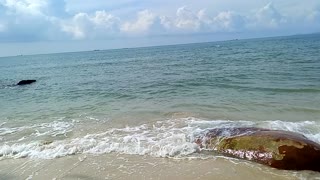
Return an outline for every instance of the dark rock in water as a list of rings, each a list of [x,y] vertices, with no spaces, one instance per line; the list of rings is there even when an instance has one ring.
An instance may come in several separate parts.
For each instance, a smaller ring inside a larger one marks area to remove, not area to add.
[[[308,139],[303,135],[292,132],[277,130],[272,130],[256,128],[223,128],[219,129],[212,129],[202,138],[196,141],[200,146],[210,150],[216,151],[225,155],[228,156],[244,159],[256,162],[280,169],[289,170],[311,170],[320,172],[320,145]]]
[[[21,80],[21,81],[16,84],[19,85],[25,85],[30,84],[36,82],[36,80]]]

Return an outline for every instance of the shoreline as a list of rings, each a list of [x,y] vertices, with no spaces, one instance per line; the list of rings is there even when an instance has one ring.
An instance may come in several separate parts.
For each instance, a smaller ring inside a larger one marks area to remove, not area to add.
[[[48,160],[30,159],[9,159],[0,161],[0,175],[5,179],[94,179],[219,179],[223,180],[232,179],[250,179],[254,180],[258,177],[262,179],[286,180],[290,179],[313,178],[319,177],[317,172],[303,171],[298,172],[290,171],[278,170],[254,163],[236,159],[232,159],[218,156],[214,158],[200,159],[193,159],[157,158],[147,156],[129,155],[110,153],[111,154],[91,155],[87,155],[83,154],[70,156]]]

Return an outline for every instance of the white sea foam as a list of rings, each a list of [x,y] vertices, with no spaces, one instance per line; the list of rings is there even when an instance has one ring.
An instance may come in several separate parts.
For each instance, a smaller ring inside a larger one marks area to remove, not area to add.
[[[204,120],[193,118],[183,118],[181,119],[172,119],[149,124],[145,124],[132,127],[116,128],[112,128],[100,133],[88,134],[84,136],[73,138],[69,138],[62,140],[57,140],[50,143],[41,141],[25,143],[17,143],[10,145],[7,144],[0,146],[0,155],[3,158],[15,158],[28,157],[33,158],[48,159],[70,155],[79,154],[88,154],[117,153],[124,154],[147,155],[155,157],[163,157],[186,158],[195,157],[194,152],[198,151],[199,147],[194,143],[195,139],[208,130],[214,128],[241,127],[259,127],[294,131],[305,135],[316,142],[320,143],[320,123],[311,121],[296,122],[274,121],[268,121],[256,122],[250,121]]]
[[[53,137],[61,135],[65,135],[72,130],[74,126],[74,122],[56,121],[55,121],[48,123],[44,123],[26,126],[16,127],[5,127],[3,122],[0,126],[0,140],[6,139],[5,138],[10,135],[13,136],[17,135],[18,136],[15,137],[20,138],[16,141],[20,141],[29,138],[27,137],[31,137],[52,136]],[[24,135],[23,137],[19,136],[18,137],[19,132],[20,133]]]
[[[5,124],[7,123],[5,122],[1,123],[0,122],[0,127],[1,127]]]

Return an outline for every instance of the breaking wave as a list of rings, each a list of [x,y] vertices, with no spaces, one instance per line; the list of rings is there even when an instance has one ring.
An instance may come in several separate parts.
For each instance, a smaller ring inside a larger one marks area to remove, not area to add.
[[[310,139],[316,142],[320,143],[320,123],[312,121],[291,122],[281,121],[265,121],[257,122],[251,121],[209,120],[205,120],[194,118],[182,118],[178,119],[170,119],[162,121],[130,127],[118,128],[110,128],[101,133],[92,133],[83,136],[50,141],[43,140],[20,143],[19,141],[12,143],[3,143],[0,147],[0,156],[2,159],[7,158],[22,158],[26,157],[40,159],[49,159],[71,155],[80,154],[92,154],[115,153],[124,154],[147,155],[155,157],[171,157],[175,158],[194,157],[198,156],[196,152],[200,151],[199,146],[194,142],[196,138],[206,133],[209,129],[216,128],[245,127],[257,127],[281,130],[287,130],[303,134]],[[33,135],[47,135],[54,136],[68,133],[73,130],[73,124],[64,122],[54,122],[51,123],[25,127],[6,129],[2,126],[6,124],[0,124],[0,132],[1,136],[6,134],[24,130],[29,128],[47,129],[47,131],[36,133]]]

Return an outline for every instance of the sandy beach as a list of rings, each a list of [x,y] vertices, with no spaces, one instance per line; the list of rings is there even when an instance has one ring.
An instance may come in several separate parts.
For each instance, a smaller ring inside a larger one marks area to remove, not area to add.
[[[194,179],[218,179],[223,180],[242,179],[255,180],[258,178],[262,180],[283,180],[306,179],[319,179],[318,173],[310,172],[306,171],[302,172],[283,171],[274,169],[261,165],[235,159],[230,160],[220,157],[204,159],[183,160],[166,158],[151,158],[146,156],[126,155],[107,154],[103,155],[75,155],[51,160],[11,159],[0,161],[0,175],[3,180],[33,179],[37,180],[50,179],[64,179],[68,180],[85,179],[134,179],[138,180],[143,179]]]

